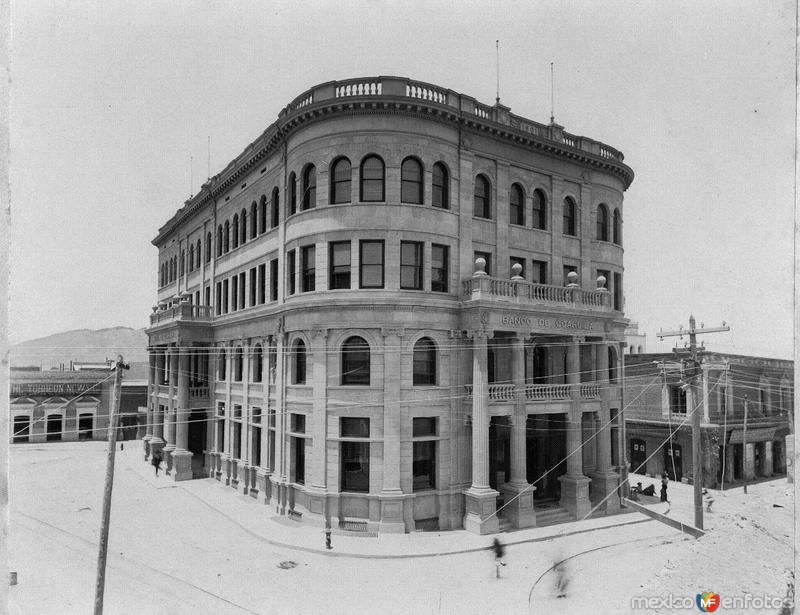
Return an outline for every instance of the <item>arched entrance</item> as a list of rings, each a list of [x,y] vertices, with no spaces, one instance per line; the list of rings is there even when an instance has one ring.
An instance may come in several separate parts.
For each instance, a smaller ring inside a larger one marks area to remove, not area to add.
[[[205,461],[204,451],[206,447],[207,421],[206,410],[194,409],[190,413],[188,426],[187,443],[187,448],[193,455],[191,462],[193,478],[200,478],[206,476]]]
[[[536,486],[535,502],[557,501],[560,497],[561,482],[557,478],[566,472],[566,415],[562,413],[557,414],[529,415],[527,419],[526,430],[526,467],[527,471],[526,480]]]

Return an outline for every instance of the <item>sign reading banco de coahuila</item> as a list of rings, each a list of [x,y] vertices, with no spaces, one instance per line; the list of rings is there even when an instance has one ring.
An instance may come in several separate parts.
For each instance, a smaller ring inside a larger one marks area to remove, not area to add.
[[[572,330],[591,331],[596,329],[596,323],[591,321],[574,319],[558,318],[539,318],[521,315],[511,314],[502,314],[500,317],[500,324],[504,326],[520,328],[536,328],[559,329]]]

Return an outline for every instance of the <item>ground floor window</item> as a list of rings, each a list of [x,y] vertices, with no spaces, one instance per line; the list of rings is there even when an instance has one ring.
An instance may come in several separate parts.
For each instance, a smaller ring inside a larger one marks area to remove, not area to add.
[[[93,415],[88,413],[84,413],[79,415],[79,440],[88,440],[92,439],[93,431]]]
[[[252,438],[250,450],[251,454],[250,462],[252,466],[259,466],[261,457],[261,427],[251,427],[252,433]]]
[[[638,439],[631,439],[631,471],[635,473],[642,473],[646,472],[646,458],[647,460],[646,444],[644,440]]]
[[[62,415],[58,414],[47,416],[47,432],[46,441],[60,441],[62,438]]]
[[[413,483],[413,491],[436,489],[435,479],[436,473],[436,440],[432,439],[436,437],[436,425],[437,419],[433,417],[420,417],[413,419],[413,461],[412,465]]]
[[[369,492],[369,465],[370,445],[368,441],[351,440],[341,442],[341,491],[352,492]],[[342,417],[341,422],[341,437],[346,438],[369,438],[369,418],[358,418]]]
[[[233,449],[232,456],[235,459],[241,459],[241,448],[242,428],[242,424],[239,422],[233,422],[233,440],[232,445]]]
[[[225,449],[225,419],[217,419],[216,446],[216,451],[222,453]]]
[[[292,482],[303,485],[305,481],[305,438],[297,438],[295,437],[290,439],[292,440],[293,455]]]
[[[13,435],[13,442],[27,442],[30,434],[30,416],[15,416],[14,418]]]

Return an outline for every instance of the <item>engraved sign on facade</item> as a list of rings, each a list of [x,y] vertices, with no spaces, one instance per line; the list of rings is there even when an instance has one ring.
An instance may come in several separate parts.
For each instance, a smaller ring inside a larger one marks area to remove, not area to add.
[[[595,329],[595,323],[591,321],[573,319],[553,318],[539,318],[521,315],[505,314],[501,316],[501,324],[505,326],[518,327],[567,329],[577,330],[590,331]]]

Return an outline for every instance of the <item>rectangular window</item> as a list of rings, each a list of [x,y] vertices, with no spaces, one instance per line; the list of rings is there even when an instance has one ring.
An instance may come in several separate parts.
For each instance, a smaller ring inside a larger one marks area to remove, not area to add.
[[[204,292],[205,300],[204,305],[209,306],[211,305],[211,290],[210,286],[206,286],[204,290]]]
[[[256,305],[257,287],[257,268],[251,268],[249,274],[249,306],[252,307]]]
[[[264,304],[266,300],[266,264],[260,264],[258,267],[258,304]]]
[[[232,457],[235,459],[241,459],[241,448],[242,426],[240,422],[233,422],[233,446]]]
[[[360,241],[360,288],[384,288],[384,241]]]
[[[245,306],[246,294],[246,272],[239,273],[239,308],[244,310]]]
[[[370,446],[368,441],[361,442],[357,441],[347,441],[341,443],[341,492],[369,492],[369,462]],[[341,438],[369,438],[369,418],[348,418],[342,417],[341,422]]]
[[[433,244],[431,254],[431,290],[434,292],[448,292],[449,270],[449,247],[443,245]]]
[[[306,429],[306,416],[303,414],[291,413],[290,418],[290,430],[295,433],[305,434]]]
[[[231,311],[237,311],[238,307],[238,275],[234,275],[231,279]]]
[[[222,282],[217,282],[215,286],[216,294],[216,302],[215,311],[216,315],[221,315],[222,297]]]
[[[675,385],[669,385],[670,401],[670,411],[673,413],[686,414],[686,391],[681,386]]]
[[[251,453],[250,457],[250,462],[252,466],[261,466],[261,435],[262,429],[259,427],[253,427],[251,433],[251,445],[250,449]]]
[[[613,289],[614,305],[614,309],[618,311],[623,311],[623,301],[622,274],[618,273],[613,274],[614,285]]]
[[[225,419],[218,419],[216,423],[217,423],[217,429],[216,452],[226,452],[225,427]]]
[[[330,276],[329,289],[349,289],[351,282],[351,248],[350,241],[344,241],[340,242],[330,242],[329,247]]]
[[[423,244],[418,242],[401,242],[401,248],[400,287],[403,289],[409,289],[422,290],[422,258]]]
[[[222,310],[224,314],[228,313],[228,300],[229,282],[227,279],[223,281],[222,286],[223,290],[222,295]]]
[[[270,301],[277,301],[278,297],[278,262],[277,258],[270,261]]]
[[[306,246],[301,249],[302,286],[302,292],[311,292],[315,290],[315,246],[311,245],[312,246]]]
[[[546,261],[532,260],[531,277],[531,282],[539,284],[547,284],[547,267],[548,263]]]
[[[473,263],[479,258],[483,258],[486,263],[484,270],[487,275],[492,276],[492,268],[491,266],[492,262],[491,257],[491,253],[476,251],[475,250],[474,255]]]
[[[519,275],[524,278],[526,278],[525,258],[515,257],[510,257],[510,270],[509,276],[511,277],[515,275],[513,268],[515,264],[519,264],[521,267]]]
[[[436,425],[437,419],[433,417],[421,417],[413,419],[413,459],[412,467],[413,481],[413,491],[418,491],[435,489],[436,449],[436,434]]]
[[[305,438],[291,438],[293,450],[294,448],[293,455],[293,482],[297,484],[304,484],[305,480]]]
[[[296,291],[296,255],[295,250],[290,250],[287,254],[287,269],[286,273],[287,279],[287,295],[293,295]]]

